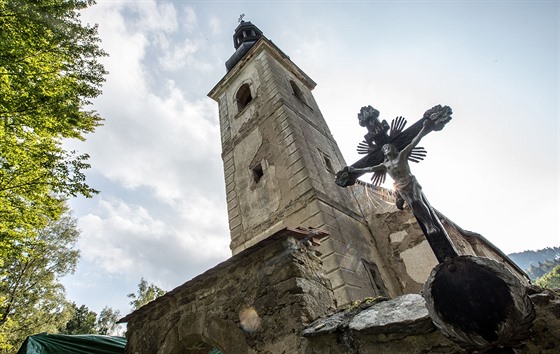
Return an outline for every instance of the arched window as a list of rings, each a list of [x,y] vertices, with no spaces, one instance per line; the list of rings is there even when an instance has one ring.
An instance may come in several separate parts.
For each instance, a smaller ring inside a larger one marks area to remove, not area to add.
[[[293,80],[290,80],[290,84],[292,88],[293,93],[296,97],[296,98],[305,103],[304,97],[302,92],[300,89]]]
[[[252,99],[251,91],[249,85],[247,84],[243,84],[239,89],[236,95],[236,99],[239,112],[241,112],[247,105]]]

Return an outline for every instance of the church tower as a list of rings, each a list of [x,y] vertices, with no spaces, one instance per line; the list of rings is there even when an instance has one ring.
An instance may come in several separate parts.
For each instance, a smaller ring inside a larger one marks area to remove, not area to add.
[[[351,189],[340,188],[334,183],[335,173],[346,164],[312,95],[315,82],[296,65],[251,22],[241,21],[233,36],[235,52],[226,63],[227,73],[207,95],[218,102],[228,212],[231,237],[230,247],[234,255],[266,238],[285,227],[314,227],[327,231],[330,235],[321,245],[324,270],[330,280],[339,305],[370,296],[384,295],[395,296],[397,291],[381,258],[371,231]]]

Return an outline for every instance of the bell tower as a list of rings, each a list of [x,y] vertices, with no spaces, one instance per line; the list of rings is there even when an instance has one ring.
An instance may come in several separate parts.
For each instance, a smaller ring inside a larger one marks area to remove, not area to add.
[[[346,164],[312,94],[315,82],[296,65],[251,22],[241,21],[234,33],[233,40],[236,51],[226,63],[227,73],[207,95],[218,102],[228,213],[231,238],[230,247],[234,255],[266,238],[285,227],[316,227],[329,232],[330,236],[321,245],[324,270],[329,278],[339,305],[370,296],[382,295],[395,296],[396,290],[380,256],[372,233],[365,220],[351,189],[340,188],[334,183],[335,173]]]

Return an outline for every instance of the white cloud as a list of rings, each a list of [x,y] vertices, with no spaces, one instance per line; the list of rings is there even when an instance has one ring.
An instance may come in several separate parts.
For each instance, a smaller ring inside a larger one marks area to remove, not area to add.
[[[150,43],[146,31],[140,31],[140,26],[129,26],[140,32],[131,32],[123,31],[125,18],[110,10],[107,16],[113,16],[106,26],[100,27],[100,32],[104,40],[104,45],[111,55],[106,65],[110,73],[104,89],[104,95],[97,100],[96,105],[102,116],[106,118],[105,125],[89,138],[86,148],[91,154],[94,168],[109,179],[118,181],[129,188],[146,186],[154,190],[157,196],[169,203],[184,198],[191,186],[188,181],[198,180],[191,168],[196,166],[199,174],[204,173],[205,165],[209,162],[208,170],[214,170],[219,162],[219,129],[215,103],[203,96],[193,100],[187,100],[172,79],[165,80],[165,87],[159,95],[150,92],[144,61]],[[194,51],[184,47],[183,54],[176,52],[178,62],[180,57]],[[148,29],[156,27],[148,22]],[[142,8],[142,13],[149,13],[147,9]],[[165,17],[171,17],[169,9]]]
[[[222,24],[218,17],[212,16],[210,18],[208,23],[211,30],[212,34],[216,35],[222,33]]]
[[[210,200],[198,199],[176,215],[169,217],[156,217],[146,208],[117,199],[106,199],[100,198],[97,204],[98,208],[95,212],[79,218],[79,226],[82,230],[79,246],[84,260],[96,264],[106,272],[113,274],[142,274],[165,283],[174,285],[184,280],[185,272],[176,272],[180,269],[197,268],[202,264],[212,264],[227,257],[227,238],[219,235],[219,221],[214,214],[215,206]]]
[[[192,31],[196,28],[198,20],[197,17],[196,13],[192,7],[189,6],[185,8],[184,22],[182,23],[188,33]]]
[[[78,219],[81,230],[80,246],[84,267],[94,266],[109,274],[125,277],[145,277],[169,289],[181,283],[229,256],[229,239],[220,156],[220,135],[216,104],[200,92],[199,96],[187,97],[177,85],[178,77],[154,76],[153,68],[172,70],[185,66],[205,69],[209,65],[194,58],[201,44],[188,38],[182,42],[171,41],[173,32],[178,29],[177,16],[173,4],[160,4],[143,2],[141,6],[134,3],[116,5],[104,3],[88,14],[91,18],[104,19],[99,29],[105,50],[111,55],[104,61],[110,73],[104,86],[104,93],[95,103],[95,107],[105,119],[105,125],[97,130],[79,149],[90,152],[93,172],[114,184],[101,186],[102,196],[93,200],[95,207]],[[197,20],[194,9],[187,9],[182,24],[194,31]],[[158,93],[151,89],[151,81],[158,80]],[[120,194],[123,190],[128,190],[127,197]],[[82,274],[87,274],[90,269],[81,269]],[[126,12],[134,15],[125,17]]]
[[[125,4],[129,7],[129,11],[135,12],[138,16],[137,21],[128,21],[128,23],[134,31],[154,32],[161,31],[167,31],[172,32],[176,31],[179,27],[177,19],[177,15],[175,7],[173,3],[158,2],[152,1],[144,1],[142,2],[132,2]]]
[[[101,129],[97,136],[91,139],[93,158],[92,162],[98,170],[110,179],[119,181],[130,188],[145,186],[153,188],[158,196],[170,202],[185,196],[185,190],[192,187],[185,177],[197,173],[203,176],[205,171],[194,171],[190,169],[198,165],[204,165],[208,162],[215,164],[218,160],[219,152],[218,138],[219,130],[215,117],[215,108],[209,99],[191,102],[185,100],[172,82],[169,82],[169,94],[164,98],[149,94],[142,99],[131,102],[114,113],[108,112],[104,115],[119,121],[107,121],[108,130]],[[108,97],[112,102],[111,107],[115,107],[123,97]]]
[[[199,39],[193,39],[187,38],[182,42],[178,43],[170,48],[161,55],[158,60],[162,69],[169,71],[175,71],[179,69],[193,69],[199,71],[210,71],[212,67],[210,63],[208,63],[204,60],[198,58],[195,54],[198,54],[201,47],[204,43]]]

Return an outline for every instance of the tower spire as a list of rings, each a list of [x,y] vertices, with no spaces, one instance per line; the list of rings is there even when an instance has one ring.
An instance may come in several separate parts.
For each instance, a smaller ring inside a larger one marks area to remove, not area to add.
[[[226,62],[226,68],[228,71],[232,69],[239,60],[244,56],[257,40],[263,36],[263,32],[256,26],[249,21],[244,21],[243,19],[246,14],[242,14],[239,19],[239,24],[234,32],[233,39],[234,47],[236,51]]]

